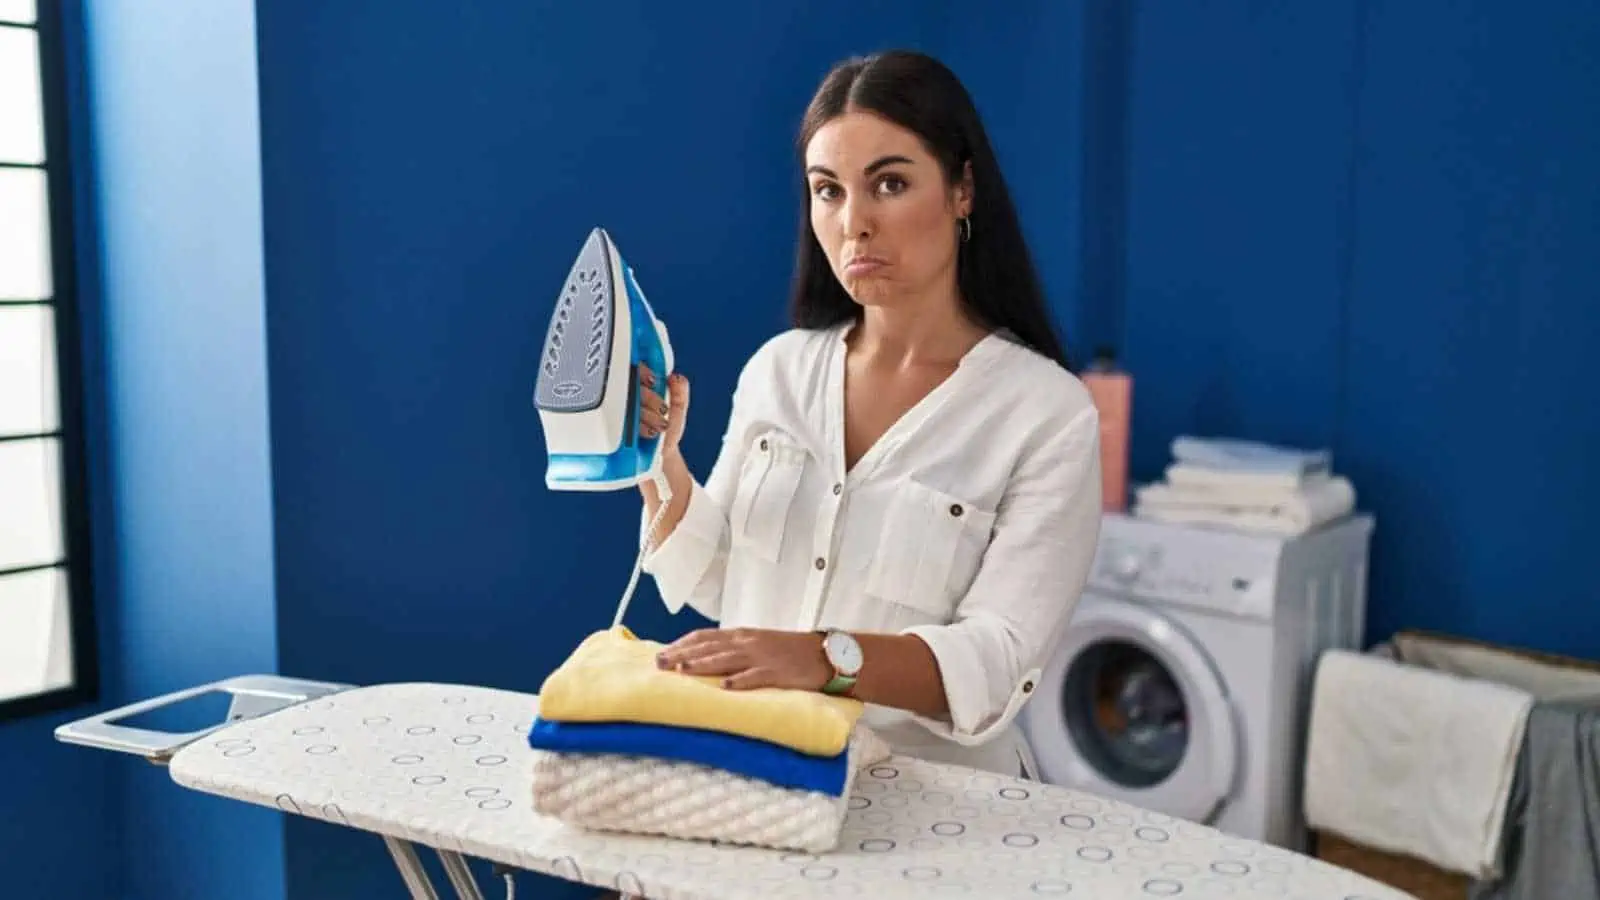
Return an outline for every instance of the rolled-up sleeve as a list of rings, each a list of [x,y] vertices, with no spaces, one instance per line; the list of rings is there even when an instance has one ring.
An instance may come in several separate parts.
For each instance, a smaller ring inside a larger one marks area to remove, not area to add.
[[[652,576],[665,606],[675,615],[687,604],[708,618],[717,619],[720,612],[720,596],[728,549],[726,504],[718,502],[706,487],[694,480],[690,497],[684,513],[677,525],[659,545],[645,556],[643,570]],[[643,547],[649,523],[647,510],[641,517],[640,540]]]
[[[692,479],[690,497],[682,517],[672,531],[644,556],[642,570],[652,576],[665,606],[674,615],[687,605],[709,619],[718,620],[721,614],[721,597],[728,561],[730,542],[728,513],[747,452],[744,438],[751,391],[747,386],[754,361],[742,371],[733,395],[730,415],[716,461],[704,484]],[[648,507],[641,511],[639,536],[641,549],[647,545],[649,522]]]
[[[914,718],[935,734],[961,744],[974,745],[993,739],[1013,720],[1035,688],[1052,647],[1067,626],[1087,582],[1099,534],[1102,510],[1099,417],[1092,405],[1075,414],[1066,425],[1045,434],[1019,464],[998,506],[992,539],[970,589],[957,606],[951,623],[904,628],[925,642],[937,660],[949,710],[949,722],[920,716]]]

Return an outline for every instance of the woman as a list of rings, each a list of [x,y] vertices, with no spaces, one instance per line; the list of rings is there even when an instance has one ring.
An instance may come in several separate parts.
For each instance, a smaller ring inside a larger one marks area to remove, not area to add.
[[[1077,604],[1097,542],[1101,504],[1097,415],[1086,391],[1066,367],[993,151],[967,93],[952,73],[927,55],[896,52],[844,62],[829,73],[807,110],[799,140],[808,202],[801,223],[792,302],[795,327],[762,345],[740,374],[721,452],[704,485],[694,481],[678,449],[689,405],[689,382],[677,374],[667,386],[643,372],[646,432],[661,435],[669,495],[646,566],[671,610],[691,606],[721,626],[685,635],[664,649],[660,665],[722,678],[731,691],[773,686],[846,694],[867,703],[864,720],[901,753],[1016,775],[1032,760],[1013,719]],[[653,484],[644,486],[645,522],[652,522],[662,502]]]

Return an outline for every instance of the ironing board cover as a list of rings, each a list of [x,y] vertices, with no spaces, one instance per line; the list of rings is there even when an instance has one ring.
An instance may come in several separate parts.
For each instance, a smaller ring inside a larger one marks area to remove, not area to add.
[[[585,832],[531,812],[531,753],[525,737],[537,707],[537,696],[486,688],[421,683],[357,688],[228,727],[180,751],[169,764],[172,777],[185,787],[572,880],[665,900],[857,896],[881,900],[947,895],[985,897],[1067,896],[1099,900],[1216,897],[1292,900],[1387,900],[1409,896],[1317,860],[1073,790],[894,756],[862,774],[850,803],[839,850],[818,856],[650,837]]]

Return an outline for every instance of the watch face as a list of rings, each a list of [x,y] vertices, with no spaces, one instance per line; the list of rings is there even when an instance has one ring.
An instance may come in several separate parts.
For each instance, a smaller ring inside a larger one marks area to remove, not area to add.
[[[826,653],[830,661],[843,675],[852,676],[859,674],[863,659],[861,649],[857,641],[849,633],[839,632],[831,632],[826,636],[824,644]]]

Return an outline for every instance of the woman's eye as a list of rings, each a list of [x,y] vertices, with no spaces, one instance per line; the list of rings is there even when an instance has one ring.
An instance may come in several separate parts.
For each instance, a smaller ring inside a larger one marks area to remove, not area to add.
[[[895,175],[887,175],[879,183],[880,190],[887,194],[897,194],[903,192],[907,185],[905,180],[899,176]]]
[[[816,185],[813,189],[814,195],[823,200],[831,200],[836,196],[837,190],[836,186],[826,183]]]

